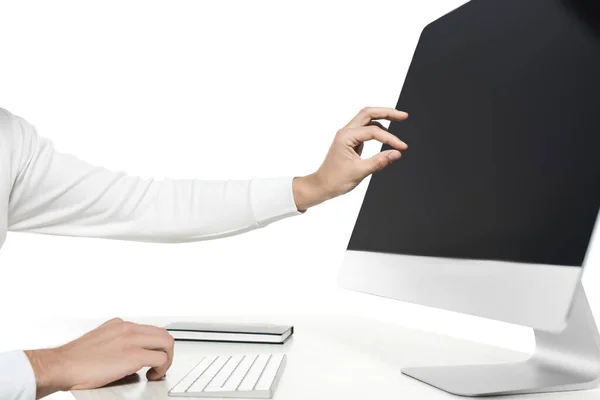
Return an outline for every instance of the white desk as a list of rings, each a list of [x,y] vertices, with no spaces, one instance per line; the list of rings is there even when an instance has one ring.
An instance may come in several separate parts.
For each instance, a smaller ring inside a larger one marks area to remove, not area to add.
[[[216,343],[176,342],[174,363],[165,380],[158,382],[146,382],[144,373],[131,382],[95,390],[73,392],[77,400],[140,399],[168,399],[167,391],[172,386],[195,365],[202,354],[268,353],[286,352],[289,358],[274,399],[280,400],[337,399],[351,400],[380,399],[441,399],[460,398],[433,388],[401,374],[401,368],[409,366],[518,361],[527,358],[524,354],[424,332],[361,318],[344,316],[295,316],[284,318],[255,318],[267,322],[287,322],[295,324],[296,334],[284,345],[226,344]],[[600,390],[583,392],[569,392],[528,396],[511,396],[509,400],[526,399],[600,399]],[[135,321],[160,325],[187,318],[155,318]]]

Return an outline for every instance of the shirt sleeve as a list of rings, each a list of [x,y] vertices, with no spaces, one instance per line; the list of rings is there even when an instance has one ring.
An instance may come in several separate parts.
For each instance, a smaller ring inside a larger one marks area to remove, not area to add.
[[[223,181],[166,179],[162,180],[144,179],[94,166],[73,156],[55,151],[50,141],[39,136],[33,126],[20,117],[12,116],[13,146],[11,162],[14,178],[10,194],[8,214],[8,230],[67,236],[78,236],[161,242],[184,242],[228,236],[264,226],[283,218],[299,214],[293,198],[292,178],[279,178]]]
[[[23,351],[11,351],[13,352],[0,353],[0,399],[7,400],[35,400],[36,396],[36,382],[32,367],[27,357]]]

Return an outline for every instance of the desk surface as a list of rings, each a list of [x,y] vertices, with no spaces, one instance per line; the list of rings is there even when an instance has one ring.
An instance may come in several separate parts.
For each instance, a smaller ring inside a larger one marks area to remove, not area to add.
[[[96,390],[72,392],[77,400],[140,399],[169,399],[166,392],[197,363],[200,355],[210,354],[275,353],[283,352],[288,354],[288,361],[275,395],[274,400],[339,399],[349,400],[356,399],[443,399],[458,398],[401,374],[402,367],[414,366],[490,363],[519,361],[528,357],[524,354],[462,340],[405,328],[392,324],[352,316],[295,316],[291,317],[254,318],[255,321],[294,324],[296,331],[293,338],[283,345],[231,344],[222,343],[176,342],[174,363],[165,380],[158,382],[146,382],[143,372],[126,382]],[[555,393],[541,395],[511,396],[510,400],[525,399],[600,399],[600,389],[591,391]],[[192,320],[189,318],[154,318],[135,320],[139,322],[161,325],[178,320]],[[223,320],[240,321],[235,318],[220,319],[206,318],[211,321]]]

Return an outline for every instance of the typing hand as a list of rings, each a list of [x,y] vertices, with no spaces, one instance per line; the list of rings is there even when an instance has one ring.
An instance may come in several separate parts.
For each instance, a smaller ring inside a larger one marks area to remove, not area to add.
[[[393,121],[401,121],[408,117],[407,113],[390,108],[372,108],[368,107],[360,111],[345,127],[338,131],[323,163],[315,173],[307,176],[294,179],[293,184],[294,199],[299,210],[304,210],[332,198],[346,193],[353,189],[367,176],[388,166],[401,157],[400,151],[407,150],[407,145],[395,136],[387,131],[383,126],[374,120],[381,119]],[[361,153],[365,142],[373,139],[391,146],[393,149],[381,152],[369,159],[361,159]]]
[[[33,368],[37,386],[37,399],[60,390],[91,389],[100,387],[135,373],[143,367],[151,367],[146,374],[148,380],[158,380],[164,377],[172,362],[174,345],[173,337],[165,330],[157,327],[126,322],[118,318],[109,321],[74,341],[57,348],[39,350],[25,351]]]

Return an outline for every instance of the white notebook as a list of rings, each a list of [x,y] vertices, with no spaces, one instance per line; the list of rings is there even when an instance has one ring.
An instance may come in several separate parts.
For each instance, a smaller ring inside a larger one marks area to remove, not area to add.
[[[277,344],[282,344],[292,335],[294,330],[293,326],[287,325],[262,324],[252,323],[215,323],[193,322],[175,322],[164,327],[176,340],[201,341],[224,342],[262,343]]]

